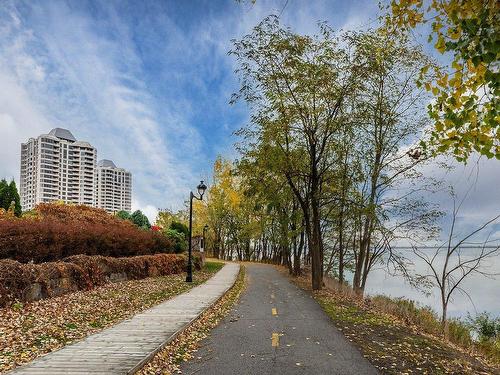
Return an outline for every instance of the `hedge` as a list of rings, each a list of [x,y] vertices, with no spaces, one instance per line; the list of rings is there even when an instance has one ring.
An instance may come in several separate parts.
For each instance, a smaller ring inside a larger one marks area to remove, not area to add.
[[[114,280],[140,279],[152,276],[162,276],[184,272],[187,258],[183,255],[163,254],[116,258],[111,257],[79,255],[66,258],[62,261],[37,264],[27,264],[8,259],[0,260],[0,306],[5,306],[17,300],[22,301],[28,301],[57,296],[62,294],[79,290],[87,290]],[[200,258],[196,255],[194,265],[199,270],[201,266]]]
[[[117,257],[144,255],[159,253],[175,253],[173,242],[159,232],[141,229],[130,222],[109,214],[103,210],[85,206],[76,206],[57,204],[40,204],[30,216],[20,219],[0,219],[0,259],[12,259],[23,263],[32,262],[36,263],[57,261],[72,255],[97,255]]]

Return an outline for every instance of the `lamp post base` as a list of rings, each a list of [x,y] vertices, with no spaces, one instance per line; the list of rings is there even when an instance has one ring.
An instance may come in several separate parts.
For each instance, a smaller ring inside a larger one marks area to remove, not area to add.
[[[186,276],[186,282],[192,282],[192,277],[193,276],[190,275]]]

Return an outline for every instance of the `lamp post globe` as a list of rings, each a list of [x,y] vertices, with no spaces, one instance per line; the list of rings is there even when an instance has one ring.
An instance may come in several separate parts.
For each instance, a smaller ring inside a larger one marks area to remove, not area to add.
[[[200,196],[200,200],[202,199],[205,192],[207,188],[206,184],[205,186],[203,179],[197,187],[198,192]]]

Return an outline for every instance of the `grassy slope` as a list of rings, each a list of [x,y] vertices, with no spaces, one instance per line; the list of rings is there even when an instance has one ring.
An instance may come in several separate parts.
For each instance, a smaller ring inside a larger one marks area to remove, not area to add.
[[[314,297],[330,317],[339,330],[358,348],[368,360],[384,374],[496,374],[500,373],[498,369],[488,365],[471,355],[454,347],[438,338],[422,333],[418,326],[409,326],[396,317],[363,305],[350,296],[329,290],[314,293]],[[299,286],[305,289],[310,289],[310,280],[306,278],[293,279]]]
[[[203,270],[194,273],[194,282],[190,284],[185,282],[185,274],[171,275],[163,277],[156,277],[108,284],[89,291],[82,291],[31,303],[21,304],[15,304],[8,308],[0,308],[0,372],[4,371],[28,362],[39,356],[60,348],[65,345],[111,326],[144,310],[184,292],[208,279],[222,267],[222,263],[207,262]]]

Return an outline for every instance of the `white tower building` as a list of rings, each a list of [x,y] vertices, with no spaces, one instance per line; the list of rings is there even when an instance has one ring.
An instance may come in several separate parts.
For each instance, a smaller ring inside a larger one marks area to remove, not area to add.
[[[54,128],[47,134],[40,135],[37,139],[31,138],[21,145],[21,158],[20,191],[21,203],[23,210],[29,210],[39,203],[60,200],[69,203],[85,204],[91,206],[95,205],[95,176],[97,153],[96,149],[87,142],[77,141],[69,130],[58,128]]]
[[[131,211],[131,198],[132,180],[131,173],[122,168],[117,168],[113,161],[104,159],[98,162],[97,168],[96,179],[97,184],[96,189],[96,206],[112,213],[123,210],[129,212]]]

